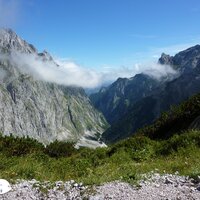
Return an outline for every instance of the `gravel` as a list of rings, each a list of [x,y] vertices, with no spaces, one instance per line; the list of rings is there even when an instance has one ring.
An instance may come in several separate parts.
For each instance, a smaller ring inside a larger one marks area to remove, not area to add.
[[[10,186],[12,186],[12,190],[4,195],[0,195],[0,199],[9,200],[50,200],[82,200],[80,199],[89,200],[106,200],[110,199],[117,200],[159,200],[200,200],[200,176],[198,180],[191,179],[188,177],[168,174],[162,175],[155,173],[153,174],[147,174],[142,176],[142,180],[138,182],[138,186],[131,186],[130,184],[118,181],[107,183],[100,186],[84,186],[83,183],[77,183],[73,180],[66,182],[58,181],[54,183],[46,182],[41,182],[34,180],[29,181],[23,180],[19,180],[14,184]]]

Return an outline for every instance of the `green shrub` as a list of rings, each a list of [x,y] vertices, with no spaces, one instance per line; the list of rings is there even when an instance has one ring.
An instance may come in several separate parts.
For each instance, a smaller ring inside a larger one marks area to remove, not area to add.
[[[200,147],[200,131],[190,131],[186,132],[181,134],[182,135],[176,134],[174,136],[167,140],[163,141],[160,142],[158,147],[156,151],[157,154],[162,155],[167,155],[171,154],[175,152],[177,152],[182,149],[184,149],[196,147]]]
[[[112,155],[117,153],[121,151],[125,151],[132,159],[139,162],[140,161],[145,160],[149,158],[154,155],[154,150],[156,143],[156,142],[144,136],[137,135],[137,136],[132,137],[123,141],[121,141],[111,146],[107,153],[107,154],[110,158]]]
[[[92,163],[94,167],[104,164],[106,162],[107,154],[107,150],[108,152],[107,148],[97,148],[97,150],[96,148],[94,152],[93,150],[93,153],[90,157]]]
[[[170,111],[162,113],[160,117],[151,125],[145,127],[138,130],[136,134],[139,135],[144,135],[152,139],[167,139],[171,137],[175,133],[179,133],[182,131],[188,130],[188,128],[193,121],[200,115],[200,94],[197,94],[181,104],[177,106],[171,106],[171,107]]]
[[[0,151],[4,152],[8,156],[20,156],[33,153],[34,152],[39,152],[43,151],[44,147],[43,145],[36,140],[28,137],[21,137],[21,138],[10,135],[11,136],[0,136]]]
[[[57,140],[53,142],[46,146],[45,151],[45,153],[49,155],[51,157],[56,157],[54,158],[63,157],[68,157],[76,153],[77,153],[77,151],[74,147],[75,144],[70,142],[57,141]]]
[[[94,153],[94,149],[92,149],[85,147],[81,147],[78,149],[79,155],[79,157],[83,158],[87,158],[92,156],[91,155]]]

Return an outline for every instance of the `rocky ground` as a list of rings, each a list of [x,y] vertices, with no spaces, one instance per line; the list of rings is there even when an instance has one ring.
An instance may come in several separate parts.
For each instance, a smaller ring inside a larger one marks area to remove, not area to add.
[[[94,187],[85,186],[81,183],[77,183],[72,180],[67,182],[58,181],[54,183],[46,182],[41,183],[35,180],[27,181],[19,181],[12,185],[12,190],[4,195],[0,195],[0,199],[9,200],[23,200],[57,200],[79,200],[83,199],[94,200],[108,200],[106,199],[121,200],[156,200],[200,200],[200,177],[196,180],[181,176],[177,175],[172,175],[168,174],[162,175],[155,173],[152,175],[144,175],[143,180],[139,181],[138,186],[131,186],[130,184],[118,181],[113,182],[104,184],[100,186],[92,186]]]

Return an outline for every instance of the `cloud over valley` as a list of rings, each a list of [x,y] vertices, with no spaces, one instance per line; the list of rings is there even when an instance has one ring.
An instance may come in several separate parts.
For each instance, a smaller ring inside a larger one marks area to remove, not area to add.
[[[11,60],[12,64],[18,67],[24,73],[31,74],[35,79],[44,80],[42,81],[52,82],[68,86],[79,86],[85,88],[94,88],[99,87],[103,85],[108,84],[114,81],[120,77],[124,78],[128,78],[132,77],[136,74],[141,73],[149,74],[151,76],[156,79],[160,79],[161,77],[171,75],[175,75],[176,73],[170,66],[162,65],[156,63],[136,64],[131,67],[120,67],[116,68],[110,67],[102,67],[101,69],[97,70],[86,68],[79,65],[72,61],[64,61],[61,59],[55,59],[53,60],[49,59],[45,59],[37,54],[28,54],[16,52],[12,52],[9,59]]]

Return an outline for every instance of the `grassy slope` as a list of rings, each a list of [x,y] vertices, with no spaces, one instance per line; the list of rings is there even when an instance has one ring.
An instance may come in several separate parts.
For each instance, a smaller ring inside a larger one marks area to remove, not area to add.
[[[86,184],[96,184],[108,181],[119,179],[130,182],[134,181],[139,178],[139,175],[156,169],[161,173],[165,172],[172,173],[178,171],[182,174],[187,175],[200,175],[200,131],[190,131],[180,135],[176,135],[169,139],[161,142],[151,140],[145,137],[135,137],[129,140],[123,141],[111,147],[93,150],[87,149],[82,149],[67,157],[50,157],[46,151],[41,150],[21,155],[10,155],[2,150],[0,154],[0,177],[8,179],[18,179],[16,178],[30,179],[34,178],[42,181],[47,180],[53,181],[60,180],[67,180],[74,179],[85,183]]]
[[[18,178],[29,179],[35,178],[42,181],[47,180],[51,181],[76,179],[76,181],[80,181],[86,184],[97,184],[118,179],[130,182],[133,182],[139,178],[140,174],[149,172],[153,170],[157,170],[161,173],[165,172],[172,173],[179,171],[180,174],[194,176],[200,175],[200,131],[196,130],[186,130],[185,125],[182,129],[182,125],[188,123],[199,114],[199,94],[185,103],[178,107],[174,108],[168,113],[163,114],[161,118],[152,125],[140,130],[135,136],[117,143],[106,148],[101,148],[94,150],[83,148],[76,150],[73,148],[72,144],[60,142],[55,142],[45,148],[35,140],[22,138],[6,137],[0,136],[0,177],[14,180]]]

